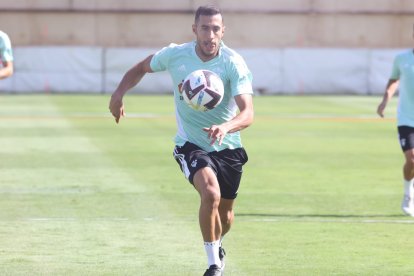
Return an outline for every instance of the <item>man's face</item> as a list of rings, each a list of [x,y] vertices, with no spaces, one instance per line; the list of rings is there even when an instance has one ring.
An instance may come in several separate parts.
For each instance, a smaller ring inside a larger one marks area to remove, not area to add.
[[[196,51],[200,58],[205,61],[214,58],[217,54],[219,50],[220,43],[224,34],[224,28],[221,14],[211,16],[201,15],[198,21],[193,26],[193,31],[196,35],[197,45]]]

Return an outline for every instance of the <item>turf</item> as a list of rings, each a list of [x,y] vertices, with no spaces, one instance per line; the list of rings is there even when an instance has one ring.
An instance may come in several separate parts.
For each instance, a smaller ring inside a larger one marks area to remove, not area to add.
[[[202,275],[206,263],[198,222],[198,195],[185,180],[172,156],[175,121],[171,96],[143,96],[129,95],[125,100],[128,116],[117,126],[107,111],[109,95],[2,95],[0,101],[0,275]],[[249,156],[236,205],[236,219],[230,235],[225,238],[224,245],[228,253],[226,275],[411,275],[414,270],[412,233],[414,219],[402,216],[399,205],[402,195],[402,155],[398,145],[395,121],[395,98],[386,111],[387,119],[376,118],[375,111],[380,97],[335,96],[265,97],[255,97],[256,116],[254,125],[243,131],[243,141]]]

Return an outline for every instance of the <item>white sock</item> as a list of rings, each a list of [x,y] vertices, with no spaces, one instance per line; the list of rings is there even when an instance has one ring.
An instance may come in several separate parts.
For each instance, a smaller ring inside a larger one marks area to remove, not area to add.
[[[217,241],[209,242],[204,242],[204,245],[208,260],[208,267],[215,264],[220,267],[221,266],[221,262],[219,258],[219,249],[220,243],[218,239]]]
[[[408,181],[404,179],[404,191],[405,195],[411,197],[409,198],[413,198],[414,196],[414,178]]]
[[[219,247],[222,247],[222,243],[224,236],[221,236],[219,242]]]

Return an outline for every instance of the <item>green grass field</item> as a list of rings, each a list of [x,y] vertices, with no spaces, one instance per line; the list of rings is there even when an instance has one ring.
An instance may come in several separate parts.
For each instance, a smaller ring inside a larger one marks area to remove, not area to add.
[[[198,195],[185,180],[172,156],[175,122],[171,96],[126,96],[127,117],[117,126],[107,110],[109,95],[2,95],[0,99],[0,275],[202,275],[207,264],[198,223]],[[331,96],[295,97],[255,97],[256,118],[254,125],[243,131],[243,141],[249,156],[236,205],[236,221],[224,243],[227,253],[226,275],[412,275],[414,269],[413,252],[413,219],[402,215],[400,208],[402,193],[402,155],[398,144],[395,122],[395,98],[386,111],[387,120],[377,119],[375,112],[380,97]]]

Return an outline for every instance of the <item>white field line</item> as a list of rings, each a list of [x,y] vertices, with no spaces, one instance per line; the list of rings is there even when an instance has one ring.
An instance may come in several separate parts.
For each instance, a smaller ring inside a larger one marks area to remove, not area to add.
[[[74,118],[112,118],[112,115],[109,113],[103,113],[78,112],[74,113],[68,113],[64,114],[54,113],[46,114],[48,113],[32,114],[0,114],[0,119],[21,119],[28,120],[33,119],[31,120],[42,119],[51,119]],[[151,118],[166,117],[163,115],[152,113],[127,113],[125,117],[136,118]]]
[[[244,218],[240,221],[263,222],[286,223],[290,222],[303,223],[332,223],[355,224],[414,224],[414,220],[398,220],[376,219],[333,219],[335,218],[329,219],[310,219],[305,217],[302,219],[291,219],[285,218],[287,219],[275,218],[256,218],[246,219]]]
[[[36,218],[25,218],[20,220],[20,221],[24,221],[43,222],[61,222],[59,221],[66,222],[72,222],[89,220],[92,221],[128,221],[131,219],[125,218],[118,218],[114,217],[110,218],[90,218],[86,219],[76,218],[53,217],[40,217]]]
[[[310,219],[305,217],[292,219],[290,218],[258,218],[254,217],[250,218],[240,218],[240,217],[236,220],[251,222],[276,223],[325,223],[348,224],[414,224],[414,220],[401,220],[379,219],[337,219],[333,218],[327,219],[320,219],[314,218]],[[177,221],[177,218],[164,218],[154,217],[134,218],[110,217],[84,218],[47,217],[35,217],[31,218],[27,218],[19,219],[16,221],[37,222],[73,222],[89,220],[90,221],[105,221],[109,222],[116,221],[128,221],[132,222],[145,221],[167,221],[171,220]],[[185,218],[181,218],[180,221],[192,221],[195,219]]]
[[[375,114],[364,114],[352,115],[348,114],[344,115],[336,114],[330,114],[324,113],[320,114],[316,113],[304,113],[302,114],[277,114],[273,115],[271,114],[263,115],[257,114],[258,117],[276,119],[319,119],[323,120],[328,119],[333,119],[344,120],[348,119],[359,120],[384,120],[384,119]],[[65,113],[62,114],[58,113],[22,114],[0,114],[0,119],[45,119],[72,118],[112,118],[112,115],[108,112],[109,113],[103,112],[76,112],[72,113]],[[173,116],[174,114],[141,113],[140,113],[126,113],[126,118],[159,118],[168,116]],[[395,120],[395,116],[387,116],[386,120]]]

